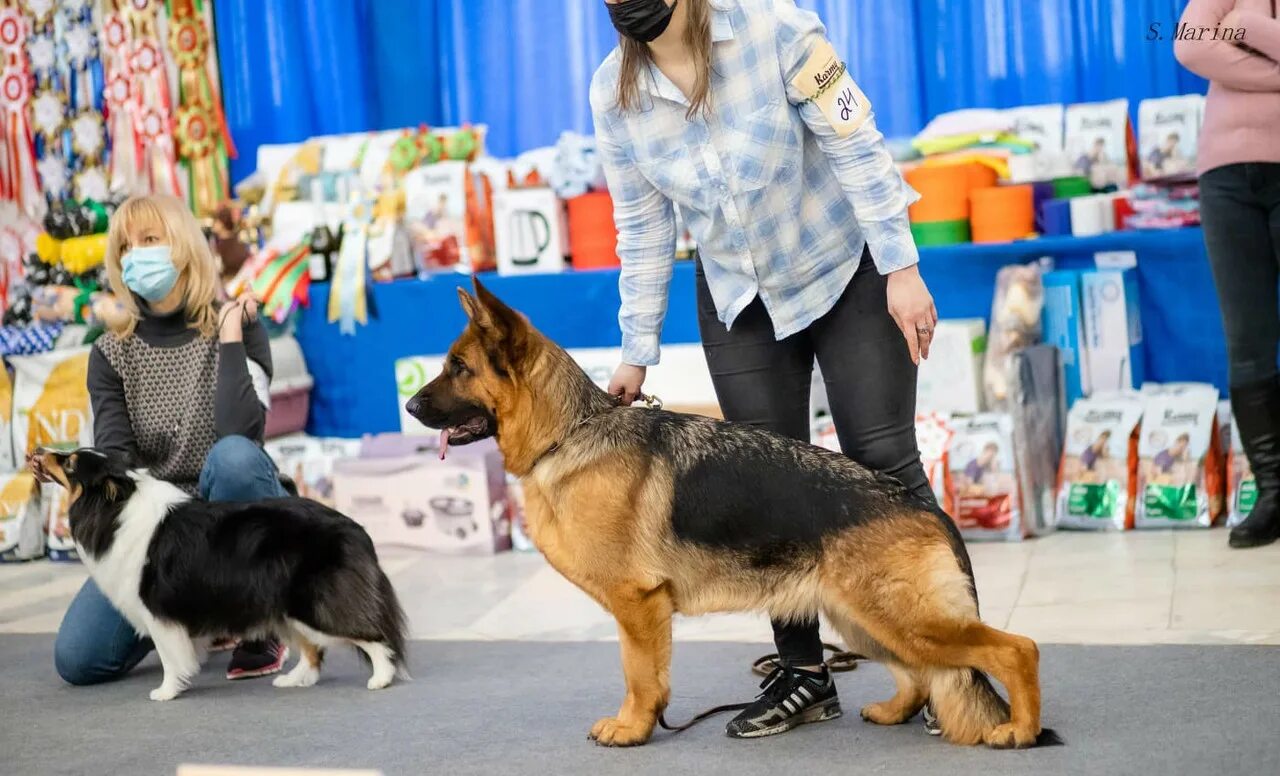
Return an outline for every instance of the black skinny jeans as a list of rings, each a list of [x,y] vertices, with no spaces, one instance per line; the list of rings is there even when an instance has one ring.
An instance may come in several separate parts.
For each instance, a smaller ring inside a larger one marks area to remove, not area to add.
[[[843,451],[862,465],[893,475],[924,497],[933,498],[918,452],[914,426],[917,369],[911,360],[905,339],[887,310],[885,277],[878,273],[868,251],[863,253],[858,271],[832,310],[805,330],[781,341],[775,340],[771,319],[758,297],[738,315],[730,331],[719,321],[700,263],[697,268],[698,315],[703,346],[721,409],[727,420],[746,423],[807,442],[810,437],[810,391],[815,356],[822,371],[836,431]],[[793,666],[817,665],[824,660],[817,620],[792,624],[773,621],[775,641],[782,663]]]
[[[1210,263],[1213,271],[1227,338],[1230,384],[1235,387],[1255,384],[1276,377],[1280,344],[1280,175],[1280,163],[1245,163],[1224,166],[1207,172],[1200,178],[1201,214]]]

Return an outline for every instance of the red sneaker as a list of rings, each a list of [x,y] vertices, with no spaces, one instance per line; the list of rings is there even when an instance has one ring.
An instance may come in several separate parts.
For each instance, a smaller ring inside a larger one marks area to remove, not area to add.
[[[289,652],[288,648],[275,639],[265,641],[243,641],[234,649],[226,675],[228,680],[235,680],[259,677],[277,673],[282,669],[288,658]]]

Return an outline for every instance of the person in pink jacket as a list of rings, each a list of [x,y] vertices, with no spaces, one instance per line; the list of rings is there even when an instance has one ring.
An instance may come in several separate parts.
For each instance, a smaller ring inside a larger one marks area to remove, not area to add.
[[[1259,496],[1249,517],[1230,532],[1232,547],[1257,547],[1280,539],[1280,380],[1277,375],[1277,358],[1280,347],[1280,67],[1280,25],[1275,0],[1190,0],[1182,18],[1174,53],[1184,66],[1211,81],[1199,147],[1201,206],[1206,243],[1218,293],[1227,338],[1231,404],[1242,441],[1256,479]]]

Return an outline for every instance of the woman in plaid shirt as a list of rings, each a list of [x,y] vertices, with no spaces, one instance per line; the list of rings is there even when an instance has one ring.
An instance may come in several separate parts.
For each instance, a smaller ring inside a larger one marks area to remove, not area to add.
[[[621,41],[594,75],[590,93],[598,145],[615,205],[621,273],[623,360],[609,388],[627,404],[640,394],[647,365],[656,364],[674,257],[677,207],[699,245],[697,273],[698,314],[705,353],[724,416],[808,440],[810,387],[815,357],[825,379],[842,450],[864,465],[892,474],[924,498],[933,499],[919,456],[914,431],[917,363],[927,355],[938,316],[917,268],[918,258],[906,210],[918,197],[897,171],[874,123],[871,107],[830,44],[818,16],[797,8],[792,0],[604,0]],[[780,665],[757,702],[728,724],[733,737],[759,737],[840,715],[835,688],[825,667],[817,622],[773,623]]]

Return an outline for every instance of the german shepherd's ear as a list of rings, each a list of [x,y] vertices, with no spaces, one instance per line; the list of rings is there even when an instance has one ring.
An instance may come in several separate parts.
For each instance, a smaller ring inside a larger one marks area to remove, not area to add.
[[[476,329],[498,371],[505,371],[523,359],[528,347],[529,323],[524,316],[506,305],[494,295],[477,279],[473,279],[475,297],[460,287],[458,291],[461,306]]]

